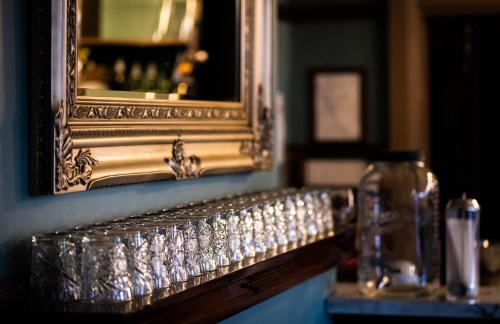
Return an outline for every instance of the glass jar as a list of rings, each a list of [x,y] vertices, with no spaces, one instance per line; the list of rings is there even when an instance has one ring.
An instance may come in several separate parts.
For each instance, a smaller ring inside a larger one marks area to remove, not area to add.
[[[359,253],[358,284],[362,293],[370,297],[389,296],[411,297],[427,293],[430,284],[438,281],[440,262],[439,227],[439,195],[438,182],[435,176],[425,165],[418,152],[387,152],[368,166],[360,182],[358,194],[358,243]]]

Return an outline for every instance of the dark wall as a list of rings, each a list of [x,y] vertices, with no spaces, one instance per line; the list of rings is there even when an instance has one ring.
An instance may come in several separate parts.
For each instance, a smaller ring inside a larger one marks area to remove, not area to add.
[[[498,80],[500,73],[500,46],[498,39],[500,32],[500,16],[477,16],[475,17],[454,17],[434,18],[429,20],[430,96],[431,140],[431,166],[440,180],[441,200],[443,210],[447,200],[460,197],[463,193],[478,200],[481,206],[481,237],[491,239],[500,239],[496,218],[495,205],[497,160],[495,156],[496,138],[494,131],[497,127],[497,108],[500,104],[498,93]]]

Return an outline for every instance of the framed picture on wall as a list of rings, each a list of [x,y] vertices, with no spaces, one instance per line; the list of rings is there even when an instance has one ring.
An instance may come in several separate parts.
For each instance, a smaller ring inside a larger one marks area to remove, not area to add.
[[[361,176],[370,162],[375,160],[379,154],[384,148],[367,144],[363,148],[353,147],[337,147],[334,149],[329,149],[320,145],[310,146],[288,147],[287,152],[286,177],[287,185],[299,187],[306,186],[351,187],[356,187],[359,183]]]
[[[364,159],[352,158],[317,158],[311,157],[305,159],[303,162],[303,167],[304,185],[309,186],[328,186],[333,188],[354,187],[358,185],[364,171],[368,164],[368,161]]]
[[[352,145],[364,144],[366,135],[366,123],[365,119],[366,101],[366,82],[365,69],[361,67],[338,68],[332,67],[325,68],[316,68],[310,71],[310,89],[311,107],[310,109],[311,115],[310,119],[311,123],[312,141],[316,144],[329,144]]]

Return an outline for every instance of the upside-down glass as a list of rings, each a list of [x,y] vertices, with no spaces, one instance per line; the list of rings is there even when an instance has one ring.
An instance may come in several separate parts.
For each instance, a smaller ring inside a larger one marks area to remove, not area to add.
[[[198,240],[198,230],[197,221],[194,219],[190,219],[183,221],[184,248],[186,264],[186,269],[189,277],[195,277],[200,276],[202,272],[201,267],[200,254]]]
[[[288,243],[303,242],[308,238],[306,223],[312,227],[315,232],[309,239],[321,238],[316,233],[323,233],[322,228],[329,231],[331,218],[331,206],[325,198],[325,191],[305,189],[299,192],[294,189],[286,188],[250,194],[237,195],[231,198],[214,200],[200,204],[193,204],[76,228],[65,233],[53,233],[45,236],[37,235],[33,240],[32,288],[34,296],[64,301],[81,298],[88,301],[105,302],[118,302],[131,300],[135,296],[149,294],[155,289],[166,288],[175,282],[174,291],[181,291],[188,278],[192,277],[192,284],[200,281],[201,272],[213,272],[218,267],[218,276],[246,266],[244,260],[265,252],[265,257],[271,257],[288,249]]]
[[[267,196],[261,196],[262,202],[263,216],[266,240],[266,250],[276,250],[278,245],[276,239],[276,228],[274,208],[273,204],[269,200]]]
[[[259,199],[254,198],[252,202],[252,215],[253,219],[254,241],[255,253],[264,253],[267,251],[266,238],[265,226],[263,214],[263,204],[257,200]]]
[[[148,232],[143,229],[145,228],[135,227],[131,226],[122,231],[114,232],[115,235],[122,235],[126,240],[129,253],[133,286],[134,290],[134,296],[140,296],[152,293],[153,289],[153,281],[151,263],[151,257],[149,249],[150,248]]]
[[[217,268],[217,261],[214,249],[214,238],[215,240],[214,221],[213,216],[204,216],[197,219],[198,230],[199,240],[200,258],[202,271],[205,272],[215,271]]]
[[[307,237],[310,238],[315,237],[318,233],[317,221],[316,214],[316,210],[313,196],[311,192],[305,191],[301,197],[304,202],[305,210],[305,214],[304,221],[306,228],[307,233]]]
[[[254,225],[252,211],[252,207],[245,202],[239,212],[240,214],[240,229],[242,250],[244,257],[255,257],[256,253],[254,241]]]
[[[276,233],[276,241],[279,246],[284,246],[288,244],[288,238],[287,231],[288,233],[287,222],[288,219],[284,212],[284,203],[282,197],[278,197],[272,199],[274,206],[273,210],[274,210],[275,225]]]
[[[335,189],[330,190],[329,194],[331,203],[331,208],[333,215],[334,224],[334,228],[336,233],[343,230],[354,223],[356,217],[354,188],[348,187]]]
[[[331,195],[331,191],[328,189],[323,189],[318,191],[318,195],[321,212],[323,225],[324,229],[326,235],[334,235],[334,229],[335,225],[332,207]]]
[[[77,251],[81,242],[77,236],[66,233],[53,233],[49,234],[36,235],[32,237],[32,266],[31,279],[32,296],[36,299],[45,299],[63,301],[76,300],[80,298],[81,292],[81,271],[80,273]]]
[[[230,263],[228,243],[228,233],[227,216],[222,210],[218,209],[215,213],[213,217],[214,241],[213,239],[214,248],[214,252],[216,257],[217,265],[220,267],[224,267],[229,266]]]
[[[297,210],[296,203],[292,196],[286,196],[284,204],[284,214],[286,218],[287,232],[287,238],[288,242],[294,243],[298,240],[297,229]]]
[[[129,253],[126,240],[122,236],[109,235],[104,232],[99,234],[86,234],[82,241],[82,299],[86,300],[103,301],[127,301],[132,299],[134,290]]]
[[[169,287],[171,283],[170,273],[169,272],[168,255],[167,236],[165,227],[159,226],[151,226],[148,232],[150,244],[149,248],[150,254],[150,263],[152,271],[153,284],[156,289]]]
[[[306,241],[308,233],[307,232],[306,220],[307,212],[307,208],[304,201],[302,193],[297,193],[293,195],[294,197],[296,208],[296,219],[297,237],[298,241],[302,243]]]
[[[232,263],[242,261],[244,257],[242,252],[241,241],[240,213],[238,209],[231,204],[225,207],[224,216],[227,220],[227,236],[229,252],[229,256]]]
[[[194,225],[191,229],[190,240],[191,247],[186,247],[186,251],[190,249],[191,253],[190,261],[186,261],[192,264],[191,268],[195,269],[197,263],[201,272],[209,272],[217,269],[217,263],[215,255],[213,243],[214,239],[214,233],[213,220],[215,207],[206,205],[208,206],[202,208],[198,206],[194,208],[185,210],[175,217],[185,219]],[[189,271],[191,272],[190,276],[199,276],[194,273],[195,271]],[[195,237],[197,238],[197,242],[195,242]],[[194,253],[196,249],[198,253]]]
[[[167,239],[168,253],[171,277],[172,281],[177,283],[184,282],[188,280],[188,274],[186,268],[185,256],[184,233],[183,229],[184,229],[182,222],[176,219],[170,219],[166,218],[158,222],[162,225],[165,226],[167,234]]]
[[[323,202],[321,199],[319,190],[314,190],[311,194],[313,201],[313,209],[316,228],[318,234],[321,238],[325,233],[325,226],[323,218]]]

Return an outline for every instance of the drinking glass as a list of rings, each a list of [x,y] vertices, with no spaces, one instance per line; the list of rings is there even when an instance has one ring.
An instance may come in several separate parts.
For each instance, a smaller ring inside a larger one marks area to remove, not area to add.
[[[80,242],[76,236],[64,232],[60,233],[55,233],[36,235],[32,237],[31,284],[33,297],[40,299],[46,299],[62,301],[76,300],[80,298],[81,292],[81,275],[77,252]]]
[[[132,280],[130,258],[126,240],[120,236],[111,235],[106,233],[101,233],[97,234],[85,234],[82,241],[82,299],[98,301],[127,301],[132,299],[134,289]]]
[[[356,217],[355,204],[355,193],[354,188],[350,187],[340,188],[330,190],[329,194],[329,198],[331,202],[335,232],[338,232],[350,226],[354,225]]]

